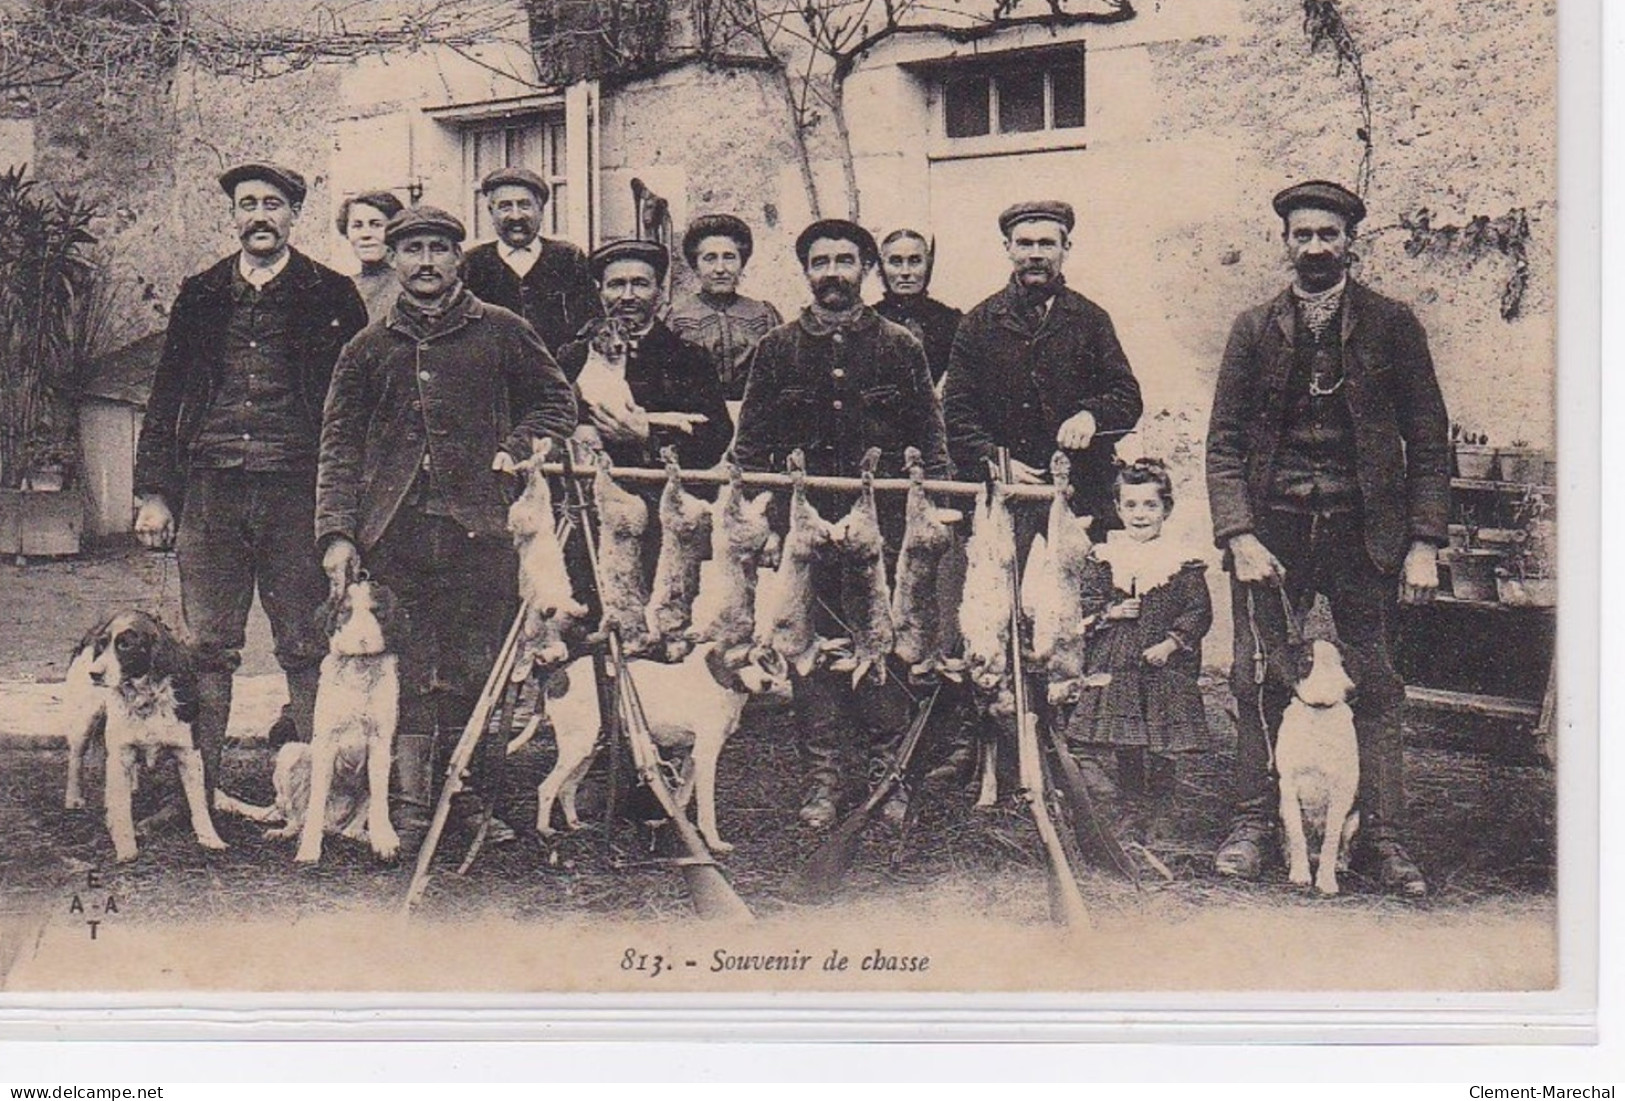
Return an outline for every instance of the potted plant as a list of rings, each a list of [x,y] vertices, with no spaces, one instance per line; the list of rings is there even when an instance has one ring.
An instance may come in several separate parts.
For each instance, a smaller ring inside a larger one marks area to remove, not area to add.
[[[1557,591],[1555,571],[1557,548],[1555,522],[1547,495],[1531,488],[1523,497],[1516,510],[1519,537],[1513,551],[1496,570],[1496,583],[1499,601],[1512,606],[1537,607],[1555,607]]]
[[[1496,455],[1495,448],[1488,446],[1488,434],[1467,431],[1457,422],[1450,427],[1458,477],[1473,480],[1488,480],[1493,477]]]
[[[1487,529],[1479,528],[1476,512],[1470,508],[1463,511],[1461,525],[1451,525],[1451,544],[1440,552],[1440,562],[1448,578],[1450,595],[1457,600],[1484,602],[1494,602],[1497,598],[1495,571],[1502,558],[1502,551],[1484,543],[1482,536]]]
[[[85,509],[77,475],[81,464],[76,412],[78,393],[100,322],[107,316],[99,268],[89,251],[96,241],[88,230],[95,209],[72,195],[45,196],[21,167],[0,173],[0,553],[53,555],[77,553]]]
[[[1510,447],[1498,449],[1496,454],[1500,481],[1525,485],[1542,485],[1545,475],[1545,453],[1529,447],[1526,441],[1516,439]]]

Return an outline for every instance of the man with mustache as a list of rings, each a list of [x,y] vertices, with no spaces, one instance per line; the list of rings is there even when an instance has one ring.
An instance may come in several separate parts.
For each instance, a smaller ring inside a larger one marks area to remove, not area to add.
[[[597,291],[582,251],[572,243],[540,237],[543,212],[552,192],[538,174],[522,167],[503,167],[488,174],[480,185],[498,238],[468,251],[462,273],[463,283],[476,297],[520,315],[533,326],[553,354],[576,337],[587,322],[600,315]]]
[[[133,483],[139,503],[134,532],[149,548],[176,545],[184,621],[199,650],[198,709],[194,727],[211,792],[215,786],[246,622],[256,589],[270,621],[277,658],[287,678],[290,703],[286,716],[301,739],[310,740],[318,667],[327,645],[313,617],[327,590],[308,537],[313,520],[320,415],[334,364],[346,342],[367,323],[365,307],[351,279],[314,262],[288,244],[307,192],[299,173],[271,163],[245,163],[226,170],[217,181],[229,199],[240,251],[184,281],[173,307],[138,446]]]
[[[675,446],[682,467],[693,469],[711,466],[721,458],[734,432],[715,367],[702,350],[681,340],[658,316],[669,257],[663,245],[642,240],[617,240],[602,245],[588,260],[606,315],[623,323],[631,341],[623,371],[634,404],[615,408],[581,399],[581,426],[591,428],[617,465],[658,466],[661,447]],[[573,382],[589,358],[590,342],[584,338],[566,345],[559,354],[560,367]]]
[[[803,450],[809,475],[859,476],[861,461],[870,446],[882,449],[878,477],[905,477],[904,448],[919,447],[928,478],[951,476],[941,409],[921,343],[906,329],[882,318],[861,300],[864,278],[879,262],[878,250],[870,232],[847,220],[830,219],[813,223],[798,236],[795,248],[815,300],[798,317],[764,335],[751,358],[734,450],[746,470],[782,472],[792,450]],[[848,674],[817,669],[795,685],[797,715],[805,722],[803,749],[812,773],[799,817],[812,829],[828,828],[836,818],[847,780],[862,780],[860,753],[874,758],[891,752],[910,715],[908,701],[895,675],[879,686],[871,676],[855,689]],[[815,580],[823,613],[816,627],[825,638],[849,635],[835,618],[843,606],[840,556],[829,554]],[[901,536],[901,500],[883,502],[881,519],[893,549]],[[825,518],[836,520],[851,506],[851,497],[813,496]],[[901,820],[903,807],[899,796],[887,816]]]
[[[1405,688],[1393,664],[1391,642],[1398,602],[1429,601],[1438,589],[1437,549],[1446,543],[1449,496],[1448,420],[1423,330],[1409,307],[1371,291],[1348,275],[1355,229],[1366,213],[1362,199],[1333,182],[1309,181],[1281,191],[1273,200],[1294,277],[1291,287],[1236,319],[1222,360],[1207,442],[1207,478],[1216,544],[1226,551],[1236,627],[1232,688],[1239,708],[1232,828],[1215,857],[1219,873],[1248,880],[1260,875],[1265,851],[1276,839],[1278,797],[1270,776],[1270,747],[1290,696],[1290,686],[1256,681],[1254,653],[1276,654],[1288,635],[1282,591],[1299,616],[1320,592],[1326,596],[1358,693],[1353,705],[1360,756],[1361,845],[1356,854],[1383,889],[1416,898],[1426,894],[1425,878],[1402,844],[1404,799],[1401,715]]]
[[[402,291],[386,317],[370,325],[346,347],[335,368],[322,424],[315,530],[323,568],[334,591],[355,576],[361,564],[399,597],[410,627],[400,658],[401,702],[396,740],[397,826],[408,853],[421,842],[433,803],[437,751],[450,748],[466,723],[518,607],[517,561],[505,521],[515,462],[528,457],[538,436],[562,441],[576,425],[573,391],[533,329],[513,313],[472,296],[458,277],[464,226],[446,211],[422,205],[396,214],[384,231]],[[464,822],[477,822],[484,810],[472,793],[455,809]],[[513,840],[512,830],[493,818],[486,841]],[[502,739],[486,739],[489,753],[502,754]]]
[[[1057,447],[1070,453],[1075,511],[1095,517],[1097,530],[1111,514],[1116,438],[1135,426],[1143,410],[1140,389],[1106,311],[1067,285],[1063,272],[1075,223],[1073,207],[1058,200],[1014,203],[997,220],[1014,270],[1007,285],[966,314],[954,337],[943,393],[951,455],[964,476],[977,477],[1000,446],[1010,449],[1016,480],[1025,483],[1040,483]]]

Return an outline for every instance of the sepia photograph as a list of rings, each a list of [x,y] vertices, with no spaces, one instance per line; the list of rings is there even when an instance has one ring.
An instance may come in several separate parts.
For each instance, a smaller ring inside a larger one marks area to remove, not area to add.
[[[1597,582],[1559,575],[1559,513],[1579,475],[1558,463],[1558,4],[1547,0],[625,0],[0,0],[0,1005],[126,997],[401,997],[676,996],[829,996],[1048,995],[1099,1008],[1178,996],[1191,1011],[1318,995],[1370,1009],[1482,996],[1503,1009],[1595,994],[1583,949],[1597,869],[1566,863],[1598,835],[1557,793],[1595,765],[1598,733],[1560,709],[1559,605]]]

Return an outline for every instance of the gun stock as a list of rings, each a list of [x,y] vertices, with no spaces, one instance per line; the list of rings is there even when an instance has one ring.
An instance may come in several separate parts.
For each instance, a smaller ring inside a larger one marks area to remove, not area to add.
[[[748,906],[731,887],[699,833],[682,812],[659,770],[659,755],[649,732],[648,720],[634,686],[617,629],[611,624],[606,631],[617,713],[641,780],[659,803],[685,854],[677,859],[698,916],[706,920],[753,921],[754,917]],[[581,480],[574,478],[574,463],[567,458],[565,470],[582,517],[584,539],[594,588],[602,594],[602,577],[596,541],[597,532]]]
[[[1080,853],[1094,865],[1114,871],[1137,886],[1140,882],[1137,869],[1113,833],[1101,820],[1086,786],[1080,769],[1068,750],[1063,736],[1052,724],[1044,723],[1050,747],[1061,776],[1057,792],[1070,808],[1073,828]]]
[[[1089,918],[1072,867],[1050,813],[1046,798],[1047,787],[1037,732],[1037,717],[1033,714],[1028,697],[1021,652],[1020,567],[1011,571],[1010,670],[1013,681],[1018,767],[1023,797],[1028,804],[1046,854],[1052,921],[1076,928],[1088,926]],[[1009,483],[1013,476],[1008,449],[1000,448],[998,454],[1000,477]]]
[[[732,889],[698,831],[683,813],[660,771],[658,750],[650,736],[648,722],[624,658],[618,631],[612,626],[607,630],[611,661],[615,674],[615,689],[622,722],[640,778],[659,803],[683,851],[676,861],[683,875],[697,914],[703,919],[748,922],[754,920],[754,915],[742,898]]]
[[[446,780],[422,845],[402,908],[405,913],[420,899],[427,886],[429,870],[449,816],[452,798],[464,788],[464,781],[479,742],[486,732],[491,713],[499,700],[511,674],[529,606],[521,605],[476,705],[448,761]]]
[[[795,888],[795,896],[810,902],[822,901],[832,894],[852,864],[864,832],[871,817],[903,782],[941,689],[939,685],[920,707],[904,737],[893,766],[860,807],[849,814],[814,853],[802,870]]]

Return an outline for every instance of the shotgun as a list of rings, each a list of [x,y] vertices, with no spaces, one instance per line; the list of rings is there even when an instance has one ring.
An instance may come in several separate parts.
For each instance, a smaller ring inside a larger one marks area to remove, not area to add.
[[[939,684],[920,706],[906,732],[893,764],[862,805],[848,815],[814,853],[802,870],[794,891],[794,896],[809,902],[823,901],[832,894],[851,865],[870,818],[903,783],[941,689]]]
[[[615,626],[611,625],[606,630],[612,688],[616,704],[616,720],[626,736],[640,780],[659,803],[679,841],[684,854],[676,858],[697,913],[701,918],[745,922],[755,920],[748,906],[732,888],[698,832],[680,808],[660,771],[660,759]],[[581,511],[584,537],[594,588],[601,589],[601,575],[596,543],[596,525],[586,501],[581,481],[572,478],[571,485]]]
[[[492,712],[507,687],[516,657],[529,606],[522,605],[501,648],[483,689],[448,762],[446,779],[427,834],[424,839],[402,908],[405,913],[420,899],[427,885],[429,869],[448,819],[453,797],[461,791],[478,744],[485,734]]]
[[[1013,680],[1018,768],[1023,797],[1029,806],[1046,855],[1052,921],[1075,928],[1087,927],[1089,919],[1075,876],[1047,804],[1047,787],[1038,735],[1038,720],[1030,706],[1021,655],[1019,570],[1012,570],[1010,578],[1011,594],[1010,669]],[[1001,479],[1008,481],[1012,475],[1008,449],[1000,448],[998,454]]]

